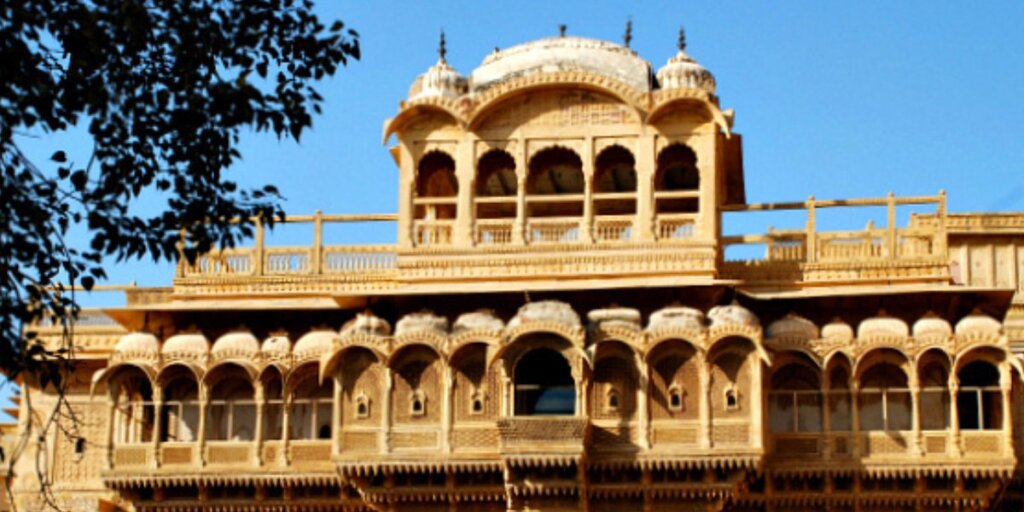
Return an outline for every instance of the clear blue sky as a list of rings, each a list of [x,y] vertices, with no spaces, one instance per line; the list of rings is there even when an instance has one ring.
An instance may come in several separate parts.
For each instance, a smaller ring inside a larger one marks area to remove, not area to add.
[[[319,10],[326,18],[340,18],[362,34],[363,58],[320,85],[326,108],[299,144],[265,135],[248,135],[241,149],[244,158],[232,172],[238,181],[254,185],[276,183],[287,198],[287,213],[393,212],[396,207],[396,169],[381,140],[383,121],[393,115],[415,77],[435,62],[438,33],[443,26],[448,38],[448,61],[466,75],[493,49],[557,34],[557,24],[566,23],[569,34],[621,42],[627,16],[633,19],[633,48],[658,69],[674,53],[678,25],[686,26],[690,54],[715,73],[722,107],[736,109],[735,130],[744,136],[747,197],[750,202],[801,200],[812,194],[819,198],[874,197],[893,191],[902,195],[932,194],[947,188],[951,211],[1024,210],[1024,100],[1024,2],[938,2],[926,1],[658,2],[530,1],[508,2],[341,2],[320,0]],[[111,268],[111,283],[169,284],[172,269],[145,263]],[[395,236],[390,226],[349,241],[388,241]],[[33,151],[46,157],[56,149],[52,136],[32,141]],[[725,228],[736,232],[764,228],[753,221],[729,219]],[[88,144],[70,147],[72,158],[88,159]]]

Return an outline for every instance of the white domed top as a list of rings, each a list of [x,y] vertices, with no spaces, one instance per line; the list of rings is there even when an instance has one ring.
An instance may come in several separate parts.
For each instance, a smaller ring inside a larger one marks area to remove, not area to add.
[[[315,359],[332,350],[334,341],[339,336],[335,331],[327,329],[319,329],[307,333],[300,338],[295,344],[293,350],[294,357],[299,360]]]
[[[587,315],[588,319],[593,326],[607,326],[614,325],[623,326],[631,328],[639,328],[640,324],[641,316],[639,311],[632,308],[616,307],[605,308],[592,310]]]
[[[574,328],[582,326],[579,316],[568,303],[552,300],[527,303],[520,307],[516,315],[508,324],[508,328],[513,329],[525,324],[537,322],[548,322],[559,323]]]
[[[771,323],[767,329],[767,334],[768,338],[811,340],[817,339],[820,335],[818,327],[811,321],[794,313],[790,313],[784,317]]]
[[[169,337],[163,344],[161,352],[166,358],[179,359],[202,360],[208,354],[209,348],[209,343],[205,336],[199,333],[182,333]]]
[[[482,310],[473,312],[461,314],[453,324],[452,333],[457,334],[467,331],[488,331],[495,332],[504,329],[504,323],[500,318],[496,317],[492,311],[486,310]]]
[[[758,317],[753,313],[744,307],[737,303],[714,307],[708,312],[708,317],[711,321],[712,326],[727,325],[727,324],[748,326],[756,327],[760,324]]]
[[[238,330],[224,334],[215,341],[211,350],[212,359],[219,360],[230,358],[238,358],[251,359],[255,357],[260,349],[260,343],[251,332],[244,330]]]
[[[685,329],[699,331],[703,330],[705,326],[705,320],[703,312],[694,308],[678,306],[671,306],[660,309],[651,314],[648,323],[647,330],[655,330],[665,328],[670,328]]]
[[[441,334],[445,334],[448,329],[448,319],[440,316],[428,311],[423,312],[411,313],[404,316],[396,323],[395,336],[401,336],[406,334],[426,331]]]
[[[154,334],[142,332],[131,332],[121,337],[115,345],[113,351],[115,356],[121,360],[154,360],[158,358],[160,351],[159,341]]]
[[[286,335],[282,334],[275,334],[264,340],[259,350],[267,357],[271,359],[279,358],[287,356],[291,351],[290,341]]]
[[[568,36],[562,36],[533,41],[493,52],[470,74],[470,89],[474,92],[479,92],[510,79],[543,73],[567,71],[584,71],[606,76],[627,84],[640,91],[646,92],[650,90],[651,65],[630,49],[618,44],[594,39]]]
[[[974,312],[957,322],[954,332],[958,335],[977,333],[993,335],[999,335],[1002,329],[1002,325],[999,321],[992,317],[979,312]]]
[[[458,97],[466,93],[468,89],[468,80],[451,67],[443,57],[438,62],[424,73],[418,76],[410,88],[409,93],[409,99],[413,100],[430,97],[446,97],[453,98]]]
[[[953,332],[949,322],[933,313],[929,312],[914,323],[912,327],[912,334],[914,338],[937,337],[949,337]]]
[[[356,334],[364,334],[380,336],[388,336],[391,332],[391,328],[387,321],[376,316],[370,311],[357,314],[354,318],[345,323],[341,329],[340,333],[342,337]]]
[[[838,318],[836,318],[821,328],[821,335],[823,339],[846,340],[852,340],[854,336],[853,328],[847,323]]]
[[[887,316],[883,313],[881,313],[877,316],[863,320],[858,326],[857,333],[857,338],[867,338],[875,336],[885,336],[906,337],[910,335],[910,330],[905,321],[898,318]]]

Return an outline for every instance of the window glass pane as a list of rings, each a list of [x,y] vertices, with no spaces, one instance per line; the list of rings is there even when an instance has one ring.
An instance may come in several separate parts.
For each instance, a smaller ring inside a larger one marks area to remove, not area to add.
[[[310,400],[294,400],[292,408],[292,412],[290,420],[290,425],[289,439],[313,439],[313,434],[312,423],[313,409]]]
[[[280,440],[282,437],[282,426],[283,408],[281,402],[270,402],[265,405],[263,419],[263,435],[265,440]]]
[[[876,431],[884,429],[884,420],[882,406],[882,397],[881,392],[875,391],[866,391],[859,394],[859,409],[860,429],[866,431]]]
[[[252,441],[254,437],[255,415],[255,404],[251,402],[247,402],[235,403],[233,409],[232,431],[230,439],[234,441]]]
[[[770,423],[772,431],[781,433],[794,431],[792,406],[793,404],[793,395],[789,393],[779,393],[771,396],[770,401]]]
[[[977,389],[961,389],[958,394],[957,398],[957,402],[959,425],[961,430],[975,430],[980,429],[980,419],[978,413],[978,404],[979,398]]]
[[[921,411],[921,426],[922,430],[945,430],[949,428],[949,393],[944,389],[926,389],[921,391],[920,401]]]
[[[1002,428],[1002,403],[1001,392],[997,390],[984,390],[982,394],[983,413],[984,417],[983,428],[987,430],[997,430]]]
[[[887,430],[894,431],[906,431],[912,429],[911,407],[912,409],[911,396],[909,390],[887,390],[888,398],[887,405],[888,421]]]
[[[317,439],[331,439],[332,412],[332,402],[326,400],[322,400],[317,403],[316,427]]]
[[[802,393],[797,395],[798,419],[798,430],[802,432],[822,432],[821,396],[817,393]]]
[[[207,409],[206,436],[207,440],[223,440],[227,439],[228,416],[228,406],[224,403],[210,403]]]
[[[835,391],[829,394],[830,425],[831,431],[844,432],[852,430],[850,393],[846,391]]]

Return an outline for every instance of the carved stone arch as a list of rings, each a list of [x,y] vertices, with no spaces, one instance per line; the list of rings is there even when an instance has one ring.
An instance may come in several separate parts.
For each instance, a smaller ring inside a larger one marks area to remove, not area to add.
[[[120,362],[107,367],[93,374],[90,383],[90,396],[94,395],[96,390],[99,386],[106,385],[109,393],[111,387],[110,384],[112,380],[116,380],[122,372],[136,370],[140,372],[148,381],[152,389],[156,389],[157,379],[157,370],[150,365],[137,362]]]
[[[201,387],[200,385],[203,381],[205,374],[205,369],[196,364],[178,360],[179,361],[173,361],[163,365],[159,370],[154,380],[158,387],[164,388],[170,383],[166,381],[170,379],[174,372],[183,371],[191,375],[197,386]]]
[[[859,386],[865,373],[874,367],[881,364],[889,364],[901,370],[908,385],[914,382],[914,377],[916,373],[912,358],[904,351],[897,347],[887,346],[877,346],[862,352],[855,361],[853,369],[852,381]]]
[[[988,344],[976,344],[966,348],[955,354],[951,371],[956,375],[967,365],[976,361],[985,361],[999,368],[1005,365],[1010,365],[1020,371],[1020,361],[1015,357],[1004,347]]]
[[[750,344],[750,348],[755,352],[763,364],[771,366],[772,362],[770,355],[763,345],[761,328],[757,326],[752,326],[733,324],[727,324],[720,326],[713,326],[710,330],[706,342],[708,358],[709,361],[717,356],[716,350],[725,350],[729,347],[721,348],[731,340],[744,340]]]
[[[702,379],[706,372],[706,361],[702,345],[686,339],[665,337],[651,344],[645,354],[645,363],[650,366],[648,371],[650,410],[653,420],[681,419],[694,420],[699,417],[699,398],[704,391]]]
[[[748,416],[753,413],[753,403],[752,396],[761,384],[759,377],[760,373],[753,365],[762,364],[771,365],[770,358],[766,361],[761,354],[764,350],[757,341],[746,336],[734,335],[722,337],[709,341],[706,360],[710,378],[708,384],[712,417]]]
[[[393,376],[392,399],[392,418],[395,424],[406,424],[419,421],[437,422],[441,420],[441,398],[444,388],[443,384],[445,357],[435,346],[422,343],[410,343],[393,352],[386,363]]]
[[[238,368],[246,373],[251,383],[258,380],[260,370],[252,361],[237,359],[224,359],[214,364],[207,368],[203,377],[203,384],[212,387],[215,383],[217,377],[226,370],[232,367]]]
[[[786,346],[778,346],[771,350],[771,367],[773,368],[785,363],[795,356],[802,357],[813,363],[819,370],[823,371],[825,367],[824,358],[809,348],[804,346],[797,346],[790,345]]]
[[[392,135],[399,132],[410,122],[424,114],[442,114],[448,116],[457,126],[464,127],[466,123],[461,113],[457,102],[447,98],[439,97],[428,97],[405,102],[399,112],[395,117],[388,120],[385,126],[382,143],[386,144]]]
[[[585,333],[582,327],[569,325],[561,322],[553,321],[537,321],[516,325],[510,325],[503,336],[507,340],[499,350],[502,351],[509,346],[516,340],[533,334],[544,333],[553,334],[565,339],[574,347],[581,350],[585,342]]]
[[[453,337],[449,342],[446,352],[446,358],[449,365],[453,364],[463,351],[471,349],[476,346],[482,346],[487,354],[494,352],[500,341],[500,334],[490,333],[494,336],[483,336],[477,337],[468,332],[466,333],[461,333],[457,338]],[[485,364],[488,362],[485,358]]]
[[[589,370],[592,365],[589,356],[582,347],[582,333],[565,328],[555,328],[553,324],[545,328],[541,325],[527,324],[531,329],[514,330],[514,335],[509,335],[510,341],[499,347],[491,357],[488,366],[492,366],[499,360],[504,361],[504,367],[508,375],[512,375],[520,358],[528,352],[537,348],[547,348],[560,353],[569,361],[573,371],[575,379],[579,382],[583,375],[584,368]]]
[[[697,331],[686,329],[667,329],[648,333],[644,354],[644,358],[648,363],[652,362],[652,358],[663,345],[674,342],[682,342],[690,347],[703,358],[706,354],[704,338],[703,333]]]
[[[516,97],[534,94],[540,90],[564,89],[569,88],[587,90],[609,96],[619,101],[631,111],[634,117],[633,121],[639,123],[644,122],[646,106],[646,94],[622,82],[608,77],[581,71],[558,72],[535,74],[506,81],[485,91],[477,97],[473,110],[467,117],[467,123],[470,130],[475,131],[486,121],[492,112]]]
[[[623,328],[619,329],[613,326],[611,328],[603,327],[590,333],[586,350],[589,357],[595,361],[599,350],[602,345],[615,344],[620,344],[630,350],[638,362],[643,362],[646,343],[644,333],[636,329]]]
[[[489,419],[495,417],[500,404],[501,388],[497,368],[488,367],[488,354],[495,346],[493,342],[479,340],[477,341],[466,341],[450,349],[447,365],[452,369],[452,396],[453,412],[456,423],[481,419]]]
[[[447,344],[447,337],[439,334],[421,331],[394,338],[391,347],[385,363],[390,366],[399,355],[405,350],[416,347],[422,347],[426,348],[435,354],[440,359],[447,360],[447,354],[445,348]]]
[[[704,91],[685,89],[678,89],[668,93],[662,92],[647,118],[647,126],[656,126],[662,116],[683,104],[692,104],[704,109],[711,120],[720,128],[727,138],[731,137],[731,129],[729,121],[723,112],[711,102]]]
[[[339,352],[338,360],[341,389],[342,428],[366,426],[379,426],[383,413],[385,402],[385,387],[389,372],[385,365],[386,359],[383,355],[369,347],[358,345],[352,345]]]
[[[641,352],[635,347],[621,341],[607,340],[599,345],[592,345],[594,366],[591,382],[591,417],[622,420],[626,421],[634,419],[638,411],[637,394],[641,381],[639,363],[642,359]]]
[[[511,397],[514,414],[537,414],[541,410],[532,408],[542,402],[549,392],[563,394],[571,384],[573,391],[573,406],[577,413],[586,402],[584,385],[589,377],[591,364],[585,351],[575,345],[569,340],[553,332],[534,332],[515,339],[501,350],[497,356],[503,363],[500,367],[510,379],[514,395]],[[554,414],[564,414],[568,411],[560,410]],[[565,375],[562,371],[568,371],[569,375]],[[530,387],[531,383],[540,387]],[[523,363],[529,359],[530,364]]]
[[[946,366],[947,371],[951,371],[954,363],[954,355],[949,352],[946,347],[941,344],[930,344],[918,348],[913,355],[913,364],[920,370],[922,363],[926,362],[925,359],[932,357],[939,356],[940,359]]]
[[[323,354],[319,360],[319,379],[322,381],[330,377],[337,369],[343,358],[349,351],[357,349],[365,349],[375,356],[378,363],[385,364],[388,359],[388,353],[380,350],[380,345],[376,343],[370,343],[366,339],[355,336],[349,336],[338,343],[333,351]]]

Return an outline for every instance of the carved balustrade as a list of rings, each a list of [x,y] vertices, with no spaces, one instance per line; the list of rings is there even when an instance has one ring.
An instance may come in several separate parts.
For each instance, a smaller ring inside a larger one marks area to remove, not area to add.
[[[557,454],[571,453],[575,454],[582,453],[588,438],[590,423],[588,419],[583,417],[532,416],[530,417],[511,417],[498,420],[498,428],[502,452],[515,454],[528,453]]]

